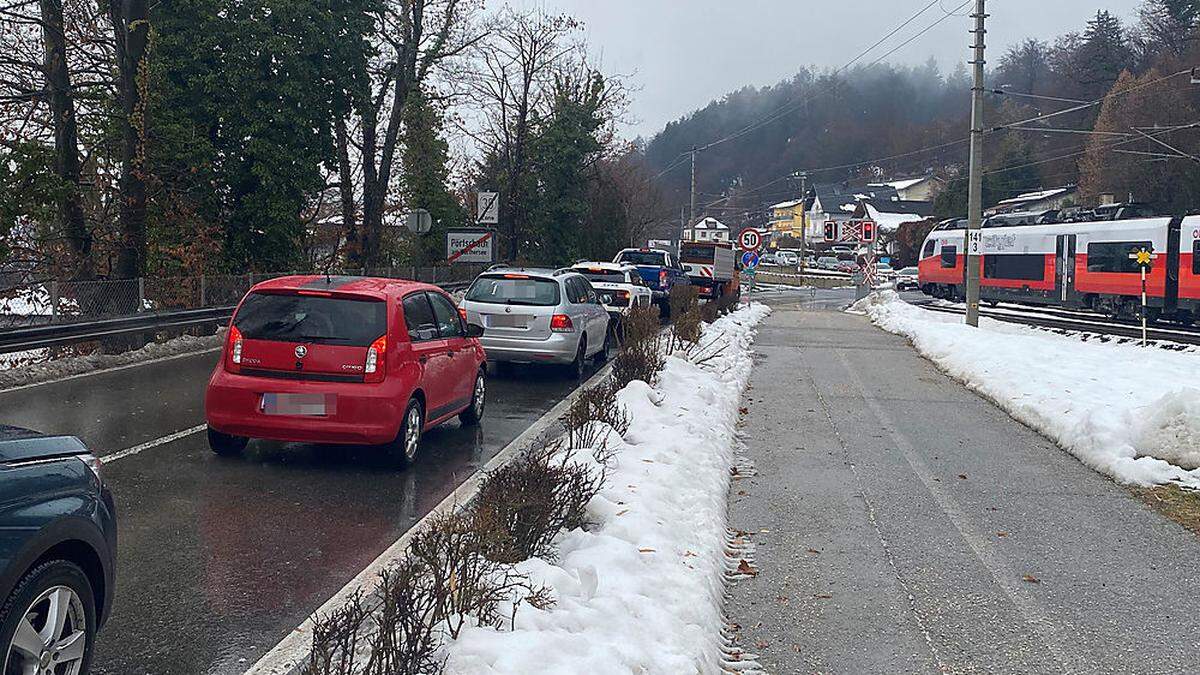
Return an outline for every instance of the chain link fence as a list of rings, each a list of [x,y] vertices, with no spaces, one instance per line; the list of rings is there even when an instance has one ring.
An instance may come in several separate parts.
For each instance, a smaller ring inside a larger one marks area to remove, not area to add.
[[[286,272],[233,275],[207,275],[184,277],[151,277],[117,280],[64,281],[53,280],[0,284],[0,329],[89,321],[130,316],[137,314],[220,307],[235,305],[255,283],[293,273]],[[467,283],[487,266],[465,264],[456,266],[367,268],[330,271],[330,275],[363,276],[416,280],[434,284]],[[300,274],[324,274],[307,272]]]

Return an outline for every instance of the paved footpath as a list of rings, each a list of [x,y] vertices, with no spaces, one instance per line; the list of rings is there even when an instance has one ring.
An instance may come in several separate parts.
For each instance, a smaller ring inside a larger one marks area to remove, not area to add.
[[[748,652],[758,653],[768,673],[1184,673],[1200,669],[1200,538],[1149,510],[1124,490],[947,377],[917,355],[905,340],[877,329],[864,318],[826,310],[779,306],[760,329],[743,438],[759,476],[734,482],[730,525],[753,534],[759,575],[735,586],[728,611]]]

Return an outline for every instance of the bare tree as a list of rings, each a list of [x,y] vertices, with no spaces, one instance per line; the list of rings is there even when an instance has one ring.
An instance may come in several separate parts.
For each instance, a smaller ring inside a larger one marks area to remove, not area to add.
[[[66,46],[65,25],[61,0],[39,0],[44,49],[45,96],[49,103],[54,139],[54,172],[65,185],[58,198],[58,218],[76,261],[78,275],[86,278],[92,275],[91,260],[92,239],[86,223],[80,195],[80,159],[78,139],[78,126]]]
[[[344,184],[349,174],[351,155],[355,150],[362,167],[362,223],[353,218],[353,196],[343,196],[343,209],[348,247],[352,261],[363,266],[375,264],[380,258],[384,219],[387,212],[399,144],[404,105],[412,92],[420,88],[435,72],[479,42],[485,33],[476,20],[481,8],[479,0],[389,0],[377,17],[378,53],[370,66],[371,90],[355,104],[359,139],[353,139],[344,124],[338,130],[339,174]]]
[[[506,8],[499,16],[497,26],[479,55],[478,71],[471,80],[472,99],[479,107],[482,130],[471,133],[488,157],[499,164],[505,188],[500,207],[500,218],[507,246],[506,257],[512,261],[518,258],[522,227],[527,219],[529,155],[529,144],[536,112],[545,106],[552,91],[554,70],[570,55],[579,53],[583,45],[570,37],[580,27],[576,20],[567,16],[549,15],[539,10],[517,12]]]
[[[148,79],[147,51],[149,32],[149,17],[148,0],[111,0],[109,10],[114,33],[118,79],[117,93],[122,117],[120,121],[121,137],[119,192],[121,200],[119,214],[120,243],[117,258],[116,272],[119,277],[130,278],[140,276],[145,262],[147,190],[145,168],[146,106],[144,92]]]

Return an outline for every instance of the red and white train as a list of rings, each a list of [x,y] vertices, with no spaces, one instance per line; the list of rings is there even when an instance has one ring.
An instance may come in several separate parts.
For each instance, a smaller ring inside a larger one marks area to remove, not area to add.
[[[1092,309],[1117,317],[1136,317],[1140,311],[1141,271],[1129,254],[1142,248],[1150,249],[1157,256],[1147,277],[1148,317],[1191,323],[1200,318],[1200,216],[1154,217],[1123,220],[986,227],[982,230],[981,299],[993,303],[1002,301]],[[919,265],[919,286],[926,295],[962,301],[965,297],[965,231],[959,223],[933,230],[923,244]]]

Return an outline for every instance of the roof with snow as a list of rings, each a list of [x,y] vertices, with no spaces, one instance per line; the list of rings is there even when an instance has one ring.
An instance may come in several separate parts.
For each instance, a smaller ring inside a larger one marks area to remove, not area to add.
[[[797,199],[779,203],[771,206],[770,209],[785,209],[794,207],[804,202],[804,199]]]
[[[926,181],[933,179],[935,177],[929,174],[929,176],[891,181],[885,181],[868,184],[872,187],[889,187],[899,191],[905,190]]]
[[[1077,189],[1074,185],[1021,194],[1011,198],[999,201],[997,205],[1009,205],[1030,202],[1040,201],[1064,195]]]
[[[693,225],[691,229],[696,229],[705,230],[709,229],[722,230],[729,230],[728,226],[716,219],[711,217],[705,217]]]
[[[932,216],[932,204],[927,202],[911,201],[867,199],[862,201],[868,216],[875,221],[881,231],[896,231],[902,224],[923,221]]]

